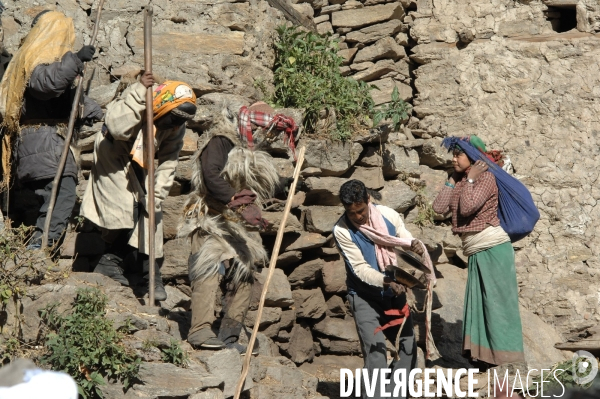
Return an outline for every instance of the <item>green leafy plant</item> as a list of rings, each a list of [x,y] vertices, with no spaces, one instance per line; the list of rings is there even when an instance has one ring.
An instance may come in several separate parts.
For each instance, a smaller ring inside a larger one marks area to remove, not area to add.
[[[174,339],[171,339],[170,344],[168,348],[161,349],[162,353],[162,361],[174,364],[180,367],[187,367],[189,360],[187,353],[182,349],[178,341]]]
[[[593,380],[584,385],[580,385],[575,382],[573,370],[579,368],[581,363],[586,361],[586,357],[578,357],[576,360],[570,359],[566,361],[555,364],[550,371],[551,372],[544,373],[544,391],[549,392],[555,388],[561,389],[561,384],[566,388],[576,387],[582,389],[588,389],[594,384],[595,380]],[[542,377],[541,375],[532,379],[532,384],[528,389],[531,395],[535,395],[540,389],[542,381]],[[591,373],[592,369],[588,364],[587,373],[577,376],[581,378],[585,377]]]
[[[434,219],[435,213],[430,203],[426,201],[418,203],[419,210],[416,219],[414,223],[419,226],[426,226],[434,224]]]
[[[1,350],[0,355],[0,365],[6,361],[10,361],[15,357],[19,350],[21,346],[19,340],[13,337],[12,337],[5,340],[0,346]]]
[[[151,350],[153,348],[158,347],[158,343],[159,344],[156,340],[149,339],[145,339],[142,343],[142,351],[147,352]]]
[[[415,203],[418,210],[417,216],[414,222],[417,225],[423,227],[435,224],[434,223],[434,218],[436,214],[430,202],[427,198],[425,190],[427,188],[420,183],[415,182],[406,175],[401,175],[400,180],[404,181],[409,186],[412,191],[416,192]]]
[[[382,121],[392,119],[392,124],[395,130],[399,129],[402,122],[408,119],[411,106],[402,99],[401,100],[397,86],[395,86],[392,92],[391,102],[382,106],[380,109],[376,110],[373,123],[375,127]]]
[[[344,140],[350,138],[354,129],[364,123],[373,111],[374,103],[369,91],[374,87],[341,75],[340,68],[344,59],[337,54],[339,50],[338,43],[328,35],[319,35],[313,32],[300,31],[295,27],[280,26],[276,29],[279,37],[275,44],[274,86],[275,90],[269,101],[279,107],[305,108],[304,127],[307,133],[314,133],[318,130],[328,132],[332,138]],[[331,123],[323,123],[321,127],[317,126],[323,114],[329,115]]]
[[[20,226],[15,228],[5,228],[0,236],[0,309],[4,310],[9,306],[13,308],[13,312],[7,312],[14,315],[14,326],[13,335],[18,336],[22,320],[20,301],[25,296],[27,288],[31,285],[39,283],[43,277],[52,274],[47,270],[51,267],[52,262],[44,251],[31,251],[27,249],[32,231],[31,227]],[[4,327],[6,323],[1,323],[0,328],[0,333],[5,333]]]
[[[74,378],[78,385],[80,395],[84,398],[102,398],[102,393],[99,387],[105,383],[103,378],[120,380],[127,389],[132,384],[138,373],[141,359],[135,355],[128,353],[121,344],[122,334],[114,330],[112,322],[105,318],[106,296],[97,289],[83,288],[78,290],[72,312],[68,314],[59,314],[57,310],[57,304],[50,305],[41,311],[41,317],[52,332],[47,335],[45,345],[47,352],[41,357],[41,363],[49,366],[53,369],[66,372]]]

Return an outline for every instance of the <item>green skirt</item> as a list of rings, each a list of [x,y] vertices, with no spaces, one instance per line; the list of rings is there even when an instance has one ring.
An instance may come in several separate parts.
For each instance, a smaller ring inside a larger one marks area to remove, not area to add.
[[[510,242],[507,242],[469,256],[468,261],[468,278],[466,288],[464,307],[463,342],[463,356],[495,365],[520,362],[524,362],[522,327],[519,310],[517,282],[513,248]]]

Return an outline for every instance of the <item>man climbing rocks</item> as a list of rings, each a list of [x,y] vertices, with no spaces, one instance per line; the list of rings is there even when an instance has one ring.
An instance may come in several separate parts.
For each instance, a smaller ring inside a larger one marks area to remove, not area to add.
[[[83,63],[91,60],[95,51],[94,46],[84,46],[76,53],[72,51],[75,35],[73,21],[59,12],[43,11],[34,18],[31,30],[6,70],[0,85],[0,108],[6,133],[3,139],[3,184],[7,189],[10,176],[10,152],[12,140],[18,140],[16,159],[16,175],[21,184],[35,191],[42,202],[30,248],[35,249],[40,247],[52,185],[58,166],[60,156],[65,144],[64,138],[73,102],[73,82],[83,68]],[[50,246],[59,240],[64,232],[76,200],[77,164],[73,152],[69,152],[58,190],[57,199],[48,234]],[[103,117],[102,109],[91,99],[84,97],[84,107],[78,123],[90,123]]]
[[[249,107],[225,107],[222,113],[204,135],[204,140],[195,156],[193,184],[194,196],[186,209],[185,223],[180,231],[180,236],[191,237],[192,251],[189,261],[189,276],[192,283],[192,323],[188,338],[190,345],[216,350],[225,346],[236,348],[243,354],[247,348],[237,342],[242,329],[242,324],[250,304],[254,265],[266,260],[267,255],[257,230],[268,223],[261,216],[261,203],[272,197],[279,180],[272,158],[266,152],[254,150],[253,123],[268,127],[274,125],[275,130],[295,130],[294,121],[281,115],[273,115],[275,111],[263,103]],[[225,316],[221,322],[218,338],[210,328],[215,320],[215,298],[219,282],[219,274],[227,276],[221,282],[227,292],[224,309]]]
[[[410,239],[410,249],[417,254],[422,254],[418,241],[413,239],[411,234],[405,227],[401,217],[396,211],[385,206],[373,204],[364,184],[358,180],[350,180],[341,186],[339,197],[345,209],[344,213],[333,228],[336,245],[345,262],[348,292],[348,299],[362,347],[365,366],[371,378],[375,369],[392,369],[392,376],[395,370],[405,369],[408,376],[416,361],[416,343],[414,335],[412,318],[409,314],[406,296],[406,287],[394,281],[385,274],[385,267],[390,264],[396,265],[395,245],[399,247],[398,238]],[[383,312],[393,310],[405,311],[406,320],[402,330],[397,351],[400,359],[388,365],[385,338],[394,344],[399,330],[399,325],[385,328],[392,318]],[[380,398],[380,390],[376,389],[374,398]],[[386,392],[392,392],[393,384]]]
[[[91,174],[82,202],[81,215],[97,225],[103,231],[103,238],[107,244],[107,250],[93,271],[107,276],[124,285],[130,285],[124,274],[124,268],[131,272],[134,260],[141,260],[143,267],[142,286],[147,287],[149,275],[148,243],[147,170],[143,154],[142,129],[146,107],[146,88],[153,87],[153,103],[155,138],[155,153],[158,163],[155,173],[155,193],[156,229],[155,250],[156,258],[155,297],[159,302],[167,298],[160,272],[160,266],[163,260],[163,239],[162,204],[172,187],[185,132],[186,121],[193,118],[196,112],[196,97],[189,85],[183,82],[169,81],[156,85],[152,73],[144,73],[138,82],[131,85],[116,99],[107,106],[105,125],[102,132],[98,132],[94,145],[94,156]],[[131,254],[133,260],[124,259]]]

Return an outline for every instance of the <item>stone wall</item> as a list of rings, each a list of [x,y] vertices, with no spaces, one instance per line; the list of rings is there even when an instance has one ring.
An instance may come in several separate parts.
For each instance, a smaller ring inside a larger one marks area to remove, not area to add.
[[[381,202],[402,213],[412,235],[424,240],[440,272],[437,298],[443,307],[435,311],[433,332],[448,366],[465,365],[459,354],[462,310],[461,292],[466,280],[459,238],[452,235],[445,216],[436,216],[437,224],[423,227],[424,211],[446,180],[452,159],[439,146],[444,135],[478,133],[492,146],[507,150],[518,174],[531,189],[543,215],[534,235],[516,245],[528,362],[546,365],[563,358],[559,352],[547,349],[562,339],[536,315],[555,325],[570,338],[597,321],[595,280],[600,267],[594,243],[595,175],[593,165],[595,120],[593,112],[597,70],[595,35],[567,33],[557,40],[543,4],[534,2],[527,5],[506,1],[457,3],[443,2],[317,0],[293,6],[314,19],[320,32],[332,32],[341,39],[341,53],[347,60],[342,72],[382,88],[373,94],[378,105],[387,102],[395,85],[404,99],[414,103],[414,116],[398,133],[383,128],[345,143],[318,140],[304,135],[297,146],[307,146],[307,156],[299,185],[260,328],[273,355],[282,354],[302,366],[321,357],[360,355],[358,338],[345,297],[345,270],[329,232],[343,211],[337,195],[341,184],[349,178],[359,178],[382,195]],[[175,238],[182,207],[190,188],[191,156],[197,148],[197,141],[224,99],[247,103],[262,96],[253,83],[258,76],[268,85],[272,80],[274,27],[284,22],[280,13],[263,1],[240,2],[192,0],[154,3],[154,70],[165,78],[186,80],[198,95],[198,113],[189,125],[170,197],[163,204],[166,242],[163,275],[176,301],[161,305],[165,310],[177,313],[182,326],[189,322],[188,243]],[[142,9],[146,1],[107,0],[89,94],[104,106],[114,98],[130,75],[142,68]],[[61,252],[66,264],[76,255],[73,270],[91,271],[104,247],[94,227],[84,224],[69,234]],[[4,1],[8,9],[2,17],[8,48],[14,52],[34,16],[45,7],[32,0]],[[57,8],[75,19],[79,47],[88,37],[96,1],[57,0]],[[79,191],[82,195],[91,164],[93,136],[99,125],[81,132],[82,168]],[[295,168],[291,154],[280,141],[270,147],[284,184]],[[38,208],[17,190],[11,201],[11,217],[31,220]],[[284,205],[275,203],[266,210],[264,217],[274,225],[262,235],[266,249],[272,249]],[[252,327],[256,313],[256,301],[266,274],[264,269],[257,274],[256,293],[247,322]],[[422,346],[422,320],[417,318],[417,333]],[[186,329],[180,327],[176,336],[185,339]],[[516,35],[552,35],[511,38]]]
[[[408,13],[412,20],[410,33],[416,42],[411,59],[419,65],[415,72],[414,116],[408,124],[414,134],[425,137],[478,134],[493,148],[502,149],[510,156],[517,176],[529,187],[542,216],[532,235],[515,246],[521,303],[560,331],[566,339],[577,340],[587,328],[598,323],[599,261],[597,245],[598,211],[596,181],[597,134],[599,127],[597,98],[600,83],[598,78],[600,41],[596,35],[573,30],[560,34],[553,31],[552,21],[557,19],[542,2],[482,1],[461,5],[448,2],[418,1],[416,12]],[[472,31],[475,40],[469,43],[461,42],[460,32],[466,29]]]
[[[342,73],[361,81],[369,82],[379,88],[371,93],[377,106],[390,101],[393,88],[397,86],[401,99],[410,100],[413,94],[410,76],[411,63],[404,48],[408,46],[408,25],[403,22],[406,3],[387,0],[367,0],[363,1],[351,0],[313,0],[301,2],[295,6],[298,10],[313,18],[319,33],[324,34],[328,33],[339,40],[341,50],[338,54],[345,59]]]

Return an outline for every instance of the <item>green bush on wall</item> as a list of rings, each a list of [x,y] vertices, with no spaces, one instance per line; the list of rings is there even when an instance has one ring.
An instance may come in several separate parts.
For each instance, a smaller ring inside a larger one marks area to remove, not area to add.
[[[321,110],[335,110],[335,124],[327,129],[332,138],[344,140],[350,138],[354,129],[361,125],[367,126],[366,120],[374,113],[374,103],[370,93],[372,86],[341,75],[340,68],[344,59],[338,55],[338,43],[328,35],[323,36],[312,32],[301,31],[294,27],[281,26],[276,29],[279,37],[275,44],[276,57],[274,71],[274,81],[275,91],[269,100],[278,107],[305,108],[304,127],[308,133],[315,133]]]

